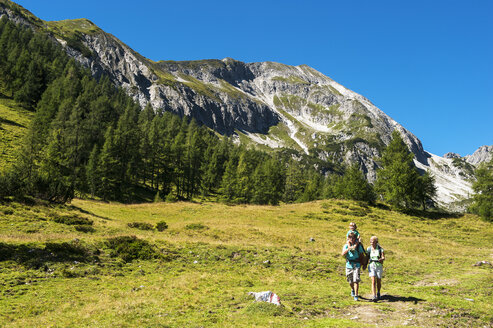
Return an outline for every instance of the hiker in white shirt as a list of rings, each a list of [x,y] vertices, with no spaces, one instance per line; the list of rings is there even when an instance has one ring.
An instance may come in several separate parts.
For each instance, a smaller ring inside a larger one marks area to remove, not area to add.
[[[385,259],[384,251],[382,247],[378,243],[378,239],[376,236],[372,236],[370,240],[371,246],[368,247],[367,252],[369,256],[369,262],[368,269],[372,284],[372,295],[373,293],[372,301],[377,301],[381,297],[380,293],[381,289],[381,282],[383,271],[383,263]]]

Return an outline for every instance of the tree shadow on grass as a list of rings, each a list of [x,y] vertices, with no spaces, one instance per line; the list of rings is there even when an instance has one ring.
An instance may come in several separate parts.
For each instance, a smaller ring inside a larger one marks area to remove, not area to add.
[[[32,269],[38,269],[44,267],[49,263],[55,263],[72,262],[76,261],[81,262],[91,262],[98,259],[94,252],[83,246],[78,243],[70,243],[66,242],[56,243],[46,243],[44,247],[30,244],[23,244],[17,245],[0,242],[0,262],[5,261],[13,261],[26,267]]]
[[[107,221],[111,221],[112,219],[110,218],[98,215],[86,210],[74,205],[69,205],[69,208],[76,210],[84,214],[86,214],[102,219]]]

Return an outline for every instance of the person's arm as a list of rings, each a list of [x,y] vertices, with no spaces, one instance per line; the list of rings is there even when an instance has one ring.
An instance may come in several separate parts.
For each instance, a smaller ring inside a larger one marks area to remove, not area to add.
[[[357,245],[357,244],[351,246],[348,242],[347,247],[348,248],[344,247],[342,252],[341,254],[344,258],[350,250],[351,251],[352,251],[356,249]]]
[[[341,256],[345,257],[347,253],[349,250],[349,245],[347,248],[344,246],[342,251]]]
[[[385,259],[385,257],[383,249],[381,251],[381,257],[379,258],[379,262],[382,263],[383,263],[383,262]]]

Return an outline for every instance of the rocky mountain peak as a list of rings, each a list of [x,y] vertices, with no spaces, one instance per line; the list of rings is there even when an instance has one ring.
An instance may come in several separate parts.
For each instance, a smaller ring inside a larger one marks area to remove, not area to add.
[[[476,166],[483,162],[487,162],[491,160],[493,157],[493,145],[489,146],[484,145],[484,146],[479,147],[472,155],[465,156],[467,162],[471,164]]]
[[[461,158],[461,156],[459,154],[451,152],[449,152],[443,155],[445,156],[442,157],[449,159],[457,158]]]

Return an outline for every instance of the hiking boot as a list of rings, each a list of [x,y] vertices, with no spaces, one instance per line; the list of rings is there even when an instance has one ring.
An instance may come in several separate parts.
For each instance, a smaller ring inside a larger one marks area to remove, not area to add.
[[[373,302],[377,302],[378,298],[377,296],[373,296],[371,300]]]
[[[359,300],[359,297],[358,296],[354,296],[354,300],[357,301]]]
[[[351,296],[354,297],[355,295],[355,294],[354,290],[351,290]]]

